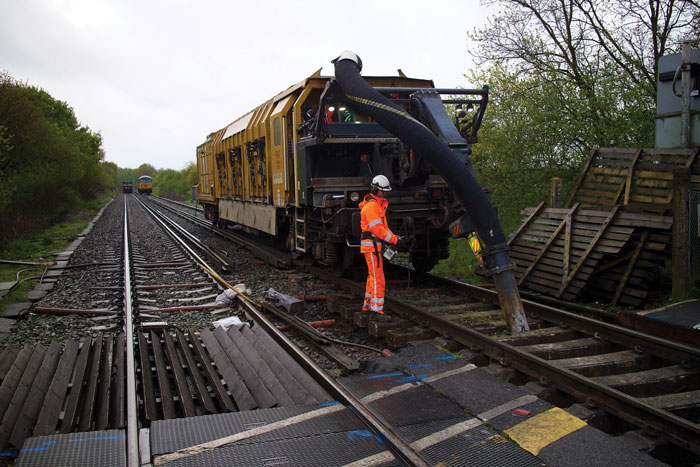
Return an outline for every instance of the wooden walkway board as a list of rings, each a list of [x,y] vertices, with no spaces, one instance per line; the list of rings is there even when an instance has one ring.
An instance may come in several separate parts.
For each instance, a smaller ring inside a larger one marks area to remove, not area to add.
[[[212,332],[207,329],[201,332],[202,343],[206,346],[206,350],[216,364],[217,371],[223,376],[229,391],[239,410],[251,410],[257,408],[257,403],[241,379],[236,369],[233,365],[224,349],[220,344]]]
[[[257,338],[268,352],[273,348],[277,358],[305,389],[309,397],[319,403],[326,403],[334,400],[307,372],[303,370],[299,364],[273,340],[271,336],[264,331],[260,326],[253,326],[252,332]]]
[[[277,406],[290,406],[329,402],[333,400],[284,350],[258,327],[251,329],[246,326],[241,328],[201,330],[199,335],[179,331],[157,330],[138,334],[137,376],[145,415],[149,421]],[[98,334],[95,338],[88,337],[81,342],[52,343],[49,347],[26,345],[21,349],[9,347],[0,353],[0,450],[9,447],[21,448],[26,437],[52,435],[56,433],[124,428],[126,415],[125,370],[125,335]]]
[[[24,441],[31,434],[39,416],[42,403],[57,367],[62,346],[57,342],[53,342],[49,347],[46,353],[41,366],[29,390],[29,393],[23,405],[23,409],[19,415],[10,436],[10,444],[20,449]]]
[[[79,344],[71,340],[65,344],[58,366],[41,408],[40,414],[33,431],[32,436],[45,436],[54,434],[59,421],[60,414],[65,397],[69,387],[70,380],[78,354],[79,348]]]

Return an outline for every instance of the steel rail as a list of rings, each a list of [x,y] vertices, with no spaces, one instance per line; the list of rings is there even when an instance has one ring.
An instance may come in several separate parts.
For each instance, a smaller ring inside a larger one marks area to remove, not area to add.
[[[427,467],[431,465],[420,454],[404,441],[377,417],[364,405],[348,391],[334,380],[289,339],[270,322],[254,305],[237,294],[236,299],[250,317],[258,324],[286,351],[331,395],[337,400],[354,411],[363,423],[375,434],[383,438],[392,454],[403,464],[408,466]],[[159,218],[159,213],[139,200],[144,207],[175,241],[188,251],[199,264],[206,267],[209,271],[213,271],[188,245]],[[220,276],[210,273],[211,277],[223,286],[228,288],[229,286]]]
[[[171,219],[164,216],[162,216],[163,221],[170,225],[199,248],[205,252],[205,254],[220,264],[226,269],[231,270],[232,264],[228,258],[212,250],[209,246],[205,245],[202,241]],[[167,208],[167,206],[160,205],[165,208]]]
[[[681,363],[690,357],[700,365],[700,349],[675,342],[634,330],[572,313],[530,300],[522,300],[528,312],[536,314],[551,322],[563,323],[577,330],[592,334],[598,333],[602,330],[606,333],[600,337],[611,339],[620,344],[632,347],[639,345],[660,357]],[[436,276],[426,274],[427,279],[447,284],[453,289],[461,290],[473,295],[478,294],[482,299],[497,303],[498,295],[496,291],[482,287]],[[307,266],[300,263],[300,267]],[[329,279],[336,276],[329,275]]]
[[[168,199],[168,198],[163,197],[155,195],[150,195],[151,200],[152,199],[157,199],[165,201],[165,202],[174,204],[178,205],[194,210],[198,212],[202,212],[204,210],[198,205],[193,205],[183,202]]]
[[[531,300],[521,300],[527,312],[542,318],[546,321],[565,325],[575,330],[593,335],[597,334],[599,338],[605,339],[632,348],[639,346],[662,358],[680,363],[690,359],[700,366],[700,348],[694,347],[614,324],[563,310]],[[477,295],[479,299],[498,305],[498,295],[496,291],[475,285],[433,275],[425,273],[422,277],[436,283],[446,285],[451,291],[459,291],[473,297]],[[597,314],[596,312],[581,306],[578,311]]]
[[[631,347],[640,346],[655,355],[665,359],[681,363],[685,360],[691,359],[700,365],[700,348],[690,346],[658,337],[635,330],[562,310],[543,304],[528,300],[522,300],[527,312],[534,314],[549,322],[563,323],[573,329],[593,335],[598,333],[599,337],[604,338],[619,344]],[[495,302],[498,298],[496,291],[449,279],[434,276],[430,278],[446,284],[453,290],[461,290],[472,294],[478,294],[484,299]]]
[[[191,215],[182,211],[166,205],[158,201],[152,200],[152,202],[172,212],[177,215],[203,227],[218,235],[248,248],[258,257],[275,267],[285,267],[291,265],[291,254],[276,251],[271,251],[271,249],[261,246],[256,242],[238,234],[220,229],[215,226],[210,222]]]
[[[126,433],[127,455],[127,466],[132,467],[138,467],[140,464],[138,430],[138,404],[136,394],[136,376],[134,354],[135,341],[133,327],[131,281],[130,247],[128,213],[127,198],[124,198],[124,226],[123,246],[124,254],[123,259],[124,275],[124,312],[125,322],[124,326],[126,355],[126,368],[127,428]]]
[[[144,208],[165,231],[175,241],[190,255],[192,259],[200,265],[204,265],[211,270],[214,270],[211,266],[207,264],[205,260],[198,255],[190,246],[169,227],[163,219],[166,219],[163,215],[158,213],[152,208],[139,199],[138,201]]]
[[[351,393],[332,378],[280,331],[256,308],[248,302],[237,296],[239,302],[253,319],[259,325],[305,369],[309,372],[316,381],[333,397],[351,409],[372,432],[382,438],[393,455],[403,464],[409,466],[430,466],[431,464],[401,438],[389,427],[375,415]]]
[[[386,302],[420,315],[422,319],[428,321],[431,328],[465,345],[476,344],[489,356],[502,359],[523,373],[536,377],[545,376],[564,391],[580,398],[591,398],[610,410],[617,416],[639,426],[652,426],[665,436],[671,437],[674,442],[690,449],[694,452],[700,454],[700,426],[666,411],[658,409],[622,392],[600,384],[576,372],[558,366],[549,361],[520,350],[518,348],[491,338],[459,324],[437,317],[399,299],[385,297]]]
[[[515,347],[484,335],[470,328],[435,315],[387,294],[384,303],[392,305],[394,309],[414,315],[427,327],[468,347],[475,346],[481,351],[493,358],[502,360],[520,371],[534,377],[544,376],[562,390],[579,398],[594,400],[618,417],[638,426],[655,428],[660,434],[676,444],[700,454],[700,425],[677,416],[667,411],[658,409],[622,392],[600,384],[578,373],[558,366],[549,361],[520,350]],[[690,351],[690,355],[697,355],[698,350],[641,333],[576,315],[532,302],[527,302],[528,306],[535,308],[541,313],[547,311],[550,316],[557,316],[568,322],[582,322],[587,326],[596,325],[610,331],[610,337],[623,336],[627,335],[632,342],[653,343],[653,348],[666,355],[674,355],[677,359],[681,349]],[[337,277],[321,269],[308,267],[312,273],[333,281],[345,288],[362,292],[363,285]],[[496,296],[494,291],[466,284],[450,281],[465,286],[473,292],[489,298]]]

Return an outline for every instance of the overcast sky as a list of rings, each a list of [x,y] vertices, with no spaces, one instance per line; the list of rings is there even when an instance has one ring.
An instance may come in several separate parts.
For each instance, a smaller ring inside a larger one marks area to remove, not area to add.
[[[209,133],[222,127],[322,67],[324,76],[334,73],[330,61],[346,48],[357,53],[363,61],[363,75],[395,75],[398,67],[411,77],[433,79],[437,87],[480,87],[482,83],[469,83],[463,76],[473,65],[468,52],[467,31],[485,25],[489,12],[475,0],[375,0],[319,1],[107,0],[0,0],[0,67],[15,78],[41,88],[72,106],[80,123],[102,134],[106,159],[124,168],[135,168],[144,162],[159,168],[181,169],[194,158],[195,149]]]

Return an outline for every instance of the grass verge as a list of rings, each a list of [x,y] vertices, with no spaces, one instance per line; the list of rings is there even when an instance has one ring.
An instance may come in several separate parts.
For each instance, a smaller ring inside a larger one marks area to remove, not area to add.
[[[0,259],[5,260],[31,262],[52,262],[55,255],[62,251],[82,232],[97,213],[111,198],[110,194],[105,195],[85,203],[67,216],[60,222],[44,230],[35,232],[25,238],[14,240],[0,247]],[[27,294],[37,284],[45,269],[40,266],[8,264],[0,263],[0,282],[18,281],[17,285],[0,300],[0,311],[4,310],[9,304],[27,301]]]
[[[467,240],[463,238],[461,239],[450,239],[450,257],[439,262],[432,271],[432,273],[442,276],[470,283],[477,284],[492,283],[491,279],[477,274],[475,271],[479,268],[480,263],[471,249]],[[522,217],[518,215],[501,219],[501,224],[507,237],[522,223]]]

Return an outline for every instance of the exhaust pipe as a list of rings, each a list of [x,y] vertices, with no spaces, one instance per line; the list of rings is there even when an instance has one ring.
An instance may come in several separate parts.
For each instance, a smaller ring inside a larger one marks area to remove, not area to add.
[[[492,275],[506,322],[510,331],[519,332],[529,330],[514,275],[515,265],[510,261],[506,239],[494,208],[477,180],[470,159],[466,156],[461,160],[423,124],[371,87],[360,75],[362,63],[359,57],[351,51],[346,51],[334,60],[336,80],[349,103],[369,115],[386,129],[428,160],[437,171],[455,191],[456,195],[470,216],[478,234],[485,244],[487,251],[483,256],[488,275]]]

